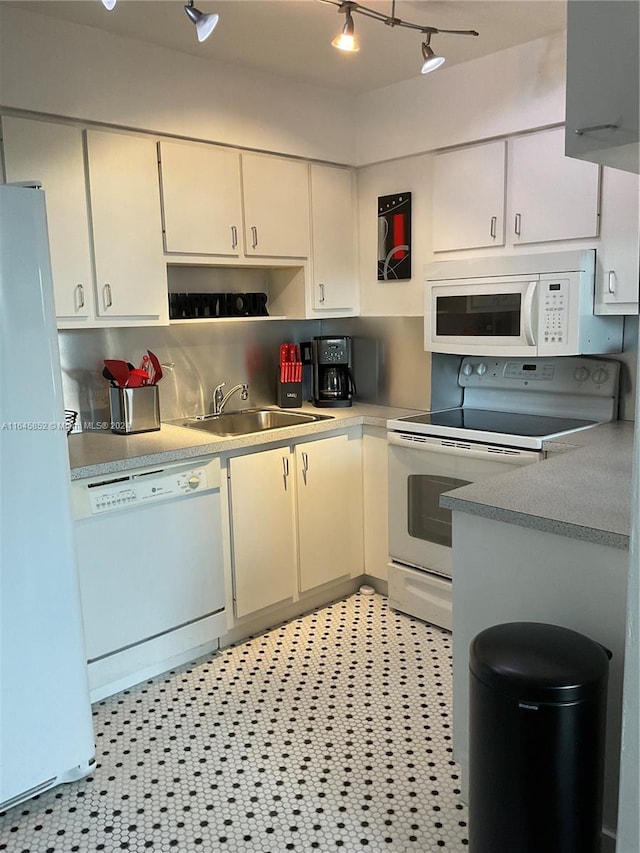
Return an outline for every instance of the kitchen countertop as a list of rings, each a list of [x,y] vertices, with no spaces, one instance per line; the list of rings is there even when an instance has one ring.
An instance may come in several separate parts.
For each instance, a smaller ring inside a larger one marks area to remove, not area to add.
[[[630,532],[630,504],[634,422],[618,421],[575,433],[544,445],[549,454],[544,461],[467,485],[441,496],[441,506],[495,520],[622,549],[628,549]]]
[[[440,504],[449,509],[622,549],[629,548],[631,472],[634,423],[619,421],[575,433],[544,445],[549,457],[542,462],[495,476],[442,495]],[[106,431],[82,433],[68,437],[72,480],[112,474],[150,465],[156,465],[298,439],[359,425],[386,427],[387,419],[419,413],[415,410],[360,404],[341,409],[319,409],[306,405],[300,410],[332,415],[331,419],[231,438],[222,438],[193,429],[164,424],[159,431],[125,436]]]
[[[332,409],[326,408],[319,409],[307,404],[298,410],[324,415],[330,415],[331,419],[233,437],[220,437],[199,430],[162,423],[160,430],[128,436],[115,434],[109,431],[85,432],[69,436],[69,451],[72,480],[111,474],[145,466],[185,460],[209,454],[217,454],[302,438],[354,426],[364,425],[386,427],[387,419],[417,414],[418,410],[387,407],[357,403],[350,407]]]

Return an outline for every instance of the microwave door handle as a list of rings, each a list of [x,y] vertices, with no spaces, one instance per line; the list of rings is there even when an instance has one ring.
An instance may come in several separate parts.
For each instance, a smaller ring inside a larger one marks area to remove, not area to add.
[[[534,317],[535,296],[538,282],[535,281],[528,284],[524,294],[523,317],[524,332],[528,346],[536,346],[536,337],[537,317]]]

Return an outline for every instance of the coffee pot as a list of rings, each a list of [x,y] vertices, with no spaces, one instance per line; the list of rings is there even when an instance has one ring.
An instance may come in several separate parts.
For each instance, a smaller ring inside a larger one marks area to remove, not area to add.
[[[344,407],[352,405],[352,397],[355,387],[351,372],[351,339],[347,336],[323,336],[312,338],[313,390],[313,405],[320,407]]]

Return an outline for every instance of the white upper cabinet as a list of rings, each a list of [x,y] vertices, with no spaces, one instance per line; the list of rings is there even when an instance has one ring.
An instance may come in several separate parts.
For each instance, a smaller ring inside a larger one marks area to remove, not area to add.
[[[596,237],[599,229],[599,166],[567,158],[564,153],[564,132],[563,127],[513,138],[509,143],[510,161],[508,179],[510,204],[509,229],[514,244],[523,244]]]
[[[637,314],[640,284],[640,219],[639,215],[640,197],[640,178],[635,174],[612,168],[604,168],[602,185],[602,217],[601,244],[597,252],[596,291],[596,314]]]
[[[597,237],[599,228],[599,166],[577,161],[564,156],[564,129],[557,128],[437,154],[434,161],[433,250],[438,252],[550,242]]]
[[[504,245],[504,219],[506,163],[506,141],[501,140],[436,155],[434,163],[433,190],[433,248],[436,252]]]
[[[307,258],[309,254],[310,232],[308,163],[276,157],[242,153],[241,157],[245,234],[245,252],[246,256],[301,258]]]
[[[566,142],[566,153],[570,156],[636,173],[640,172],[640,75],[639,58],[640,36],[640,4],[635,0],[588,0],[571,0],[568,4],[567,31]]]
[[[354,176],[352,170],[312,164],[310,168],[312,246],[312,278],[309,316],[331,316],[331,312],[343,313],[356,313],[358,289],[356,261],[357,257],[357,235],[356,208],[354,194]]]
[[[55,303],[59,326],[63,328],[76,328],[89,325],[94,315],[93,301],[94,297],[87,201],[85,183],[82,132],[76,127],[5,116],[2,120],[6,181],[13,182],[36,180],[40,182],[45,192]]]
[[[237,257],[241,254],[242,224],[240,157],[237,151],[220,147],[161,141],[159,147],[166,253],[177,253]]]
[[[96,278],[96,310],[101,318],[123,318],[134,317],[151,322],[168,322],[167,276],[163,250],[156,144],[151,138],[89,130],[86,134],[89,190],[94,243]]]

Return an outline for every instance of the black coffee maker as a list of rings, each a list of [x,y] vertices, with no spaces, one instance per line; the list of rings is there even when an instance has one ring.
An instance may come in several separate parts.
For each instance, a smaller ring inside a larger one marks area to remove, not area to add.
[[[318,407],[346,407],[352,405],[352,399],[355,388],[351,372],[351,339],[347,336],[322,336],[313,338],[312,342],[313,396],[313,404]]]

